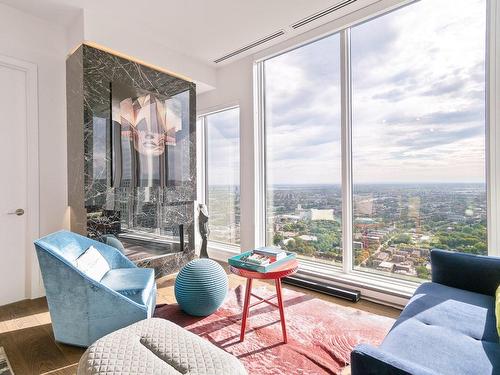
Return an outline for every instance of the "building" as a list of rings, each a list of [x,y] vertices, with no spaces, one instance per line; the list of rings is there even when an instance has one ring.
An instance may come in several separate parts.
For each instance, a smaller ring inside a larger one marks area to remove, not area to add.
[[[409,275],[416,275],[416,272],[413,264],[410,260],[405,262],[399,263],[394,264],[394,272]]]
[[[377,270],[388,272],[392,272],[394,268],[394,263],[385,261],[382,262],[377,265]]]
[[[406,255],[396,254],[395,253],[392,257],[392,261],[396,263],[398,263],[402,262],[406,260]]]
[[[363,249],[363,243],[358,241],[353,241],[353,249]]]
[[[389,254],[385,252],[380,252],[376,255],[376,259],[381,260],[379,261],[384,261],[389,259]]]
[[[302,235],[298,237],[304,241],[309,242],[314,242],[318,240],[317,236],[309,235]]]
[[[323,220],[332,221],[335,219],[334,216],[334,210],[332,209],[311,209],[310,212],[310,219],[313,221]]]

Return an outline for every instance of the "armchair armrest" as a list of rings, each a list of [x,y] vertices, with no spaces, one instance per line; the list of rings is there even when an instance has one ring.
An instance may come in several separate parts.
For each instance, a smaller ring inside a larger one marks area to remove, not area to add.
[[[441,284],[478,293],[489,295],[494,295],[496,289],[500,283],[500,257],[484,256],[433,249],[431,253],[432,281]]]
[[[390,353],[378,348],[365,344],[359,344],[351,353],[351,375],[437,375],[436,373],[419,365],[397,357]]]

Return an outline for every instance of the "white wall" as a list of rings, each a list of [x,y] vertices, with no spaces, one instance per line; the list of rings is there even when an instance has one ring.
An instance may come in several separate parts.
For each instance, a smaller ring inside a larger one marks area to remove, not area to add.
[[[66,215],[67,200],[66,187],[66,117],[65,74],[66,43],[64,31],[56,28],[42,20],[4,5],[0,4],[0,54],[37,64],[38,70],[39,146],[40,180],[40,234],[45,234],[67,226]]]
[[[192,79],[197,85],[198,93],[215,88],[216,73],[215,68],[206,63],[168,48],[160,42],[164,38],[168,38],[168,35],[151,35],[143,32],[139,26],[140,22],[134,25],[127,24],[120,21],[116,14],[109,15],[85,10],[82,15],[85,41],[90,41],[140,60],[163,68]],[[189,32],[189,25],[186,23],[186,32]]]
[[[4,5],[0,4],[0,54],[36,64],[38,72],[38,104],[39,148],[39,212],[40,218],[39,234],[44,235],[68,226],[66,211],[67,205],[66,138],[65,58],[66,54],[66,43],[64,31],[56,28],[42,20]],[[32,275],[27,274],[27,283],[35,287],[29,292],[33,298],[39,296],[43,293],[41,286],[30,282]],[[35,259],[33,246],[29,245],[28,250],[33,252],[28,255],[28,259]],[[33,275],[33,279],[37,280],[39,275]],[[30,264],[28,270],[32,269]]]
[[[226,107],[239,105],[240,109],[240,177],[241,237],[241,250],[255,248],[255,234],[254,185],[254,161],[253,106],[253,60],[251,56],[218,70],[216,80],[217,89],[202,94],[197,96],[197,114],[201,114]]]

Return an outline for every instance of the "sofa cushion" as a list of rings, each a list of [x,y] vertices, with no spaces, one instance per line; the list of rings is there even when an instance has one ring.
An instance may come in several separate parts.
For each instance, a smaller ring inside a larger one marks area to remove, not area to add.
[[[421,321],[426,324],[437,325],[458,331],[477,340],[481,340],[498,342],[498,337],[495,326],[494,297],[451,287],[436,283],[424,283],[417,289],[402,313],[397,323],[413,317]]]
[[[494,306],[494,297],[458,289],[435,283],[425,283],[418,288],[399,318],[381,345],[381,349],[391,353],[398,357],[431,369],[439,370],[440,374],[491,374],[500,370],[500,346],[495,325]]]
[[[106,260],[96,248],[91,246],[75,260],[75,264],[78,269],[83,273],[92,279],[98,282],[102,279],[105,274],[110,270],[110,266]]]
[[[137,268],[125,268],[121,269],[113,269],[108,271],[101,281],[102,284],[119,293],[142,305],[146,305],[154,288],[155,281],[153,269]]]

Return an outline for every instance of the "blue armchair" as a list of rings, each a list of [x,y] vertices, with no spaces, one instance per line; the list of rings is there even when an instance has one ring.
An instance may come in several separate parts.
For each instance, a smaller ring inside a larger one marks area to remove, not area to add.
[[[152,316],[156,302],[156,286],[154,276],[154,270],[137,267],[115,248],[68,231],[58,231],[34,242],[43,278],[55,339],[62,343],[85,347],[109,333],[138,321]],[[93,246],[93,252],[106,266],[104,275],[97,278],[78,266],[78,259]]]
[[[431,253],[432,281],[420,285],[380,346],[374,347],[367,344],[358,345],[351,353],[351,375],[454,375],[483,374],[487,375],[500,374],[500,343],[496,328],[494,292],[500,283],[500,257],[482,256],[433,249]]]

